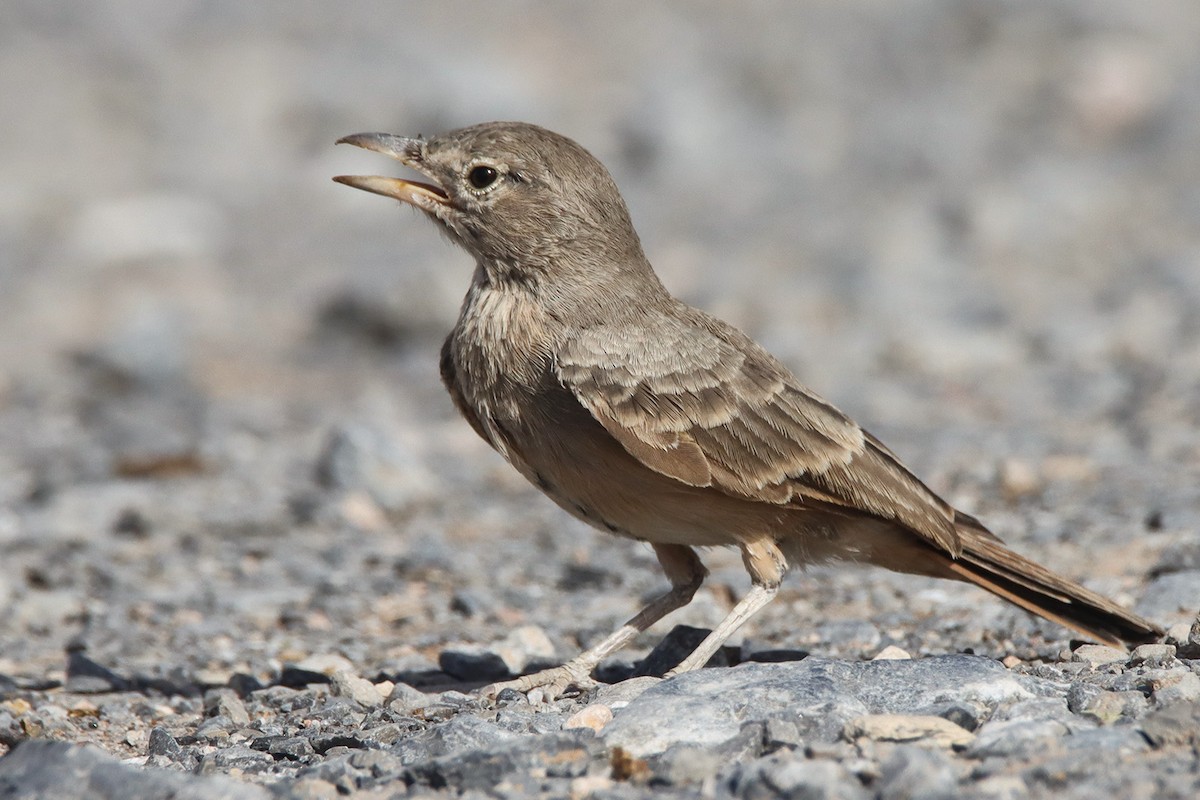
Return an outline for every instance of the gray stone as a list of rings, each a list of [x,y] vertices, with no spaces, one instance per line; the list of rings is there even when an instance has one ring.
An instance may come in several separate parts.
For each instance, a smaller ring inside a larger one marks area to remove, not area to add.
[[[11,796],[29,800],[155,800],[170,797],[179,800],[269,800],[271,794],[266,789],[222,776],[199,776],[159,769],[139,769],[124,765],[98,748],[43,740],[30,740],[21,743],[0,760],[0,792],[6,792],[8,786],[16,790]]]
[[[804,744],[804,738],[795,720],[780,716],[778,717],[770,717],[765,720],[763,732],[764,748],[768,753],[783,748],[798,748]]]
[[[347,670],[341,670],[332,675],[330,688],[334,695],[349,699],[365,707],[375,707],[383,704],[384,698],[381,692],[369,681]]]
[[[89,658],[82,649],[73,648],[68,650],[67,667],[67,679],[66,690],[83,694],[90,693],[102,693],[127,690],[130,684],[127,679]]]
[[[1129,656],[1129,664],[1134,665],[1145,665],[1149,667],[1160,667],[1173,661],[1176,656],[1176,646],[1169,644],[1144,644],[1135,648]]]
[[[1068,691],[1067,698],[1068,707],[1072,713],[1087,716],[1105,725],[1111,724],[1122,718],[1137,718],[1148,706],[1148,701],[1140,691],[1128,691],[1118,692],[1106,691],[1092,684],[1077,683],[1072,685]]]
[[[959,796],[957,770],[952,759],[940,751],[914,745],[900,745],[882,762],[879,789],[880,800],[937,800],[944,798],[954,798]]]
[[[155,727],[150,732],[148,740],[147,753],[151,755],[157,755],[175,758],[179,756],[182,751],[176,739],[162,727]]]
[[[473,750],[486,750],[501,746],[523,737],[496,724],[468,714],[460,714],[439,725],[395,743],[391,749],[406,763],[442,757]]]
[[[1128,653],[1117,648],[1101,645],[1086,644],[1076,648],[1072,655],[1073,660],[1087,664],[1093,668],[1113,663],[1125,663],[1129,657]]]
[[[1200,745],[1200,702],[1184,702],[1150,712],[1141,722],[1141,730],[1151,745],[1157,748],[1187,744],[1195,746]]]
[[[290,784],[277,784],[272,787],[275,795],[274,800],[340,800],[340,794],[337,786],[328,781],[317,778],[305,778]]]
[[[1071,730],[1062,722],[1050,719],[1019,719],[988,721],[977,730],[975,741],[966,749],[965,754],[972,758],[1007,757],[1024,757],[1056,747],[1061,747],[1063,740]]]
[[[628,679],[615,684],[605,685],[600,686],[593,701],[602,703],[615,710],[627,706],[647,690],[661,683],[663,679],[653,676],[641,676]]]
[[[296,760],[308,755],[312,755],[315,751],[309,739],[299,736],[290,736],[278,735],[261,737],[253,740],[250,745],[254,749],[268,753],[277,758],[283,758],[291,760]]]
[[[798,753],[782,752],[735,770],[730,780],[734,795],[745,800],[773,800],[777,798],[796,798],[800,800],[865,800],[871,795],[843,764],[823,759],[808,759]]]
[[[677,744],[649,762],[655,780],[672,785],[682,785],[692,783],[700,783],[715,776],[722,767],[757,757],[763,752],[764,740],[763,726],[755,723],[749,723],[730,739],[712,746],[700,746],[692,744]]]
[[[402,713],[408,713],[416,709],[422,708],[430,704],[434,700],[431,696],[405,683],[395,683],[385,702],[389,708]]]
[[[815,658],[796,663],[748,664],[726,670],[699,670],[663,682],[642,694],[634,703],[616,711],[615,718],[602,732],[606,742],[640,756],[663,752],[674,743],[715,744],[733,736],[746,721],[763,720],[783,712],[814,720],[813,728],[805,727],[806,736],[828,722],[822,736],[837,737],[848,719],[870,713],[923,713],[951,702],[978,702],[991,706],[1033,696],[1025,684],[1034,679],[1016,679],[1001,664],[979,657],[955,655],[908,661],[846,662]]]
[[[250,724],[250,717],[242,701],[232,689],[224,688],[219,688],[206,691],[204,699],[206,713],[212,716],[222,716],[228,719],[230,724],[234,727],[244,727]]]
[[[606,757],[604,749],[592,733],[578,730],[512,742],[483,750],[470,750],[424,762],[410,763],[404,774],[404,782],[438,789],[448,788],[458,792],[473,790],[490,790],[507,775],[537,769],[545,770],[546,774],[559,777],[577,777],[587,773],[590,768]]]
[[[1189,702],[1200,700],[1200,676],[1193,672],[1186,671],[1172,679],[1163,681],[1155,688],[1152,696],[1155,703],[1161,706],[1182,702]]]
[[[511,674],[521,674],[533,664],[551,662],[558,663],[553,644],[543,629],[533,625],[524,625],[510,631],[503,640],[492,645],[491,649],[504,661]]]

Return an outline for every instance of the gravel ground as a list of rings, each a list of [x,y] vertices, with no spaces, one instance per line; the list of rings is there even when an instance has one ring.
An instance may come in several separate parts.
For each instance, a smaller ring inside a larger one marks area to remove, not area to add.
[[[658,5],[441,2],[337,5],[210,2],[9,3],[0,15],[0,456],[0,797],[952,797],[1195,797],[1200,788],[1200,388],[1200,7],[1193,2],[944,1]],[[1015,548],[1136,608],[1171,630],[1166,643],[1126,653],[1072,643],[1067,633],[964,587],[848,567],[798,573],[711,669],[662,683],[652,678],[748,588],[735,555],[705,553],[713,577],[694,601],[601,668],[605,689],[549,704],[509,695],[488,706],[470,692],[496,677],[565,659],[611,630],[664,584],[648,548],[597,534],[566,518],[478,441],[438,386],[436,356],[472,266],[411,212],[329,182],[332,174],[381,170],[378,159],[331,142],[353,131],[431,132],[493,118],[527,119],[578,138],[612,168],[654,264],[674,292],[744,328],[892,447],[942,495],[983,519]]]

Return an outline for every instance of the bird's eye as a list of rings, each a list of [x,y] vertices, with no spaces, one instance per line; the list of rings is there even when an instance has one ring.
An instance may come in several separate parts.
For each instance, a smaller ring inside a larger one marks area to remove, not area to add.
[[[495,182],[499,175],[498,171],[494,168],[489,166],[482,165],[472,168],[468,174],[468,180],[473,187],[477,189],[484,189],[490,186]]]

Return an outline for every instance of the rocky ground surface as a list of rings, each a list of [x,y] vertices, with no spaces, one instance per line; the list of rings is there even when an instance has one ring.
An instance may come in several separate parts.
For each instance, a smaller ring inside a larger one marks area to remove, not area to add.
[[[1200,7],[1191,2],[884,2],[679,6],[445,2],[341,6],[219,2],[62,4],[16,0],[0,7],[0,131],[0,761],[0,798],[781,797],[1193,797],[1200,793],[1200,312]],[[1017,549],[1135,608],[1170,630],[1165,642],[1126,652],[1072,642],[1068,633],[966,587],[844,566],[798,573],[709,669],[663,682],[660,676],[748,587],[735,555],[704,553],[713,575],[694,601],[600,668],[601,687],[554,702],[507,693],[485,703],[479,685],[567,658],[613,629],[665,584],[648,549],[581,528],[521,481],[459,421],[437,382],[436,354],[472,267],[415,215],[328,181],[335,173],[388,171],[391,165],[331,142],[360,129],[426,133],[491,118],[523,118],[574,135],[612,167],[663,280],[679,295],[741,325],[897,451],[941,494],[984,520]]]

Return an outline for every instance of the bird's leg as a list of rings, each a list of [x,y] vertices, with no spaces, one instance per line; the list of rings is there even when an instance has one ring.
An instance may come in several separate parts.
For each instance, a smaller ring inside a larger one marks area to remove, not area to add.
[[[742,624],[768,603],[775,596],[787,568],[787,561],[775,543],[767,538],[754,542],[742,544],[741,549],[744,563],[752,578],[752,588],[719,624],[689,656],[664,676],[668,678],[703,667],[713,655]]]
[[[600,642],[565,664],[515,679],[490,685],[481,690],[482,695],[493,697],[508,687],[524,693],[543,686],[547,696],[553,698],[561,694],[569,685],[589,683],[591,673],[604,658],[624,647],[638,635],[669,613],[689,603],[707,575],[707,571],[691,548],[685,545],[653,544],[653,549],[671,585],[670,590],[655,599],[620,628]]]

